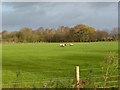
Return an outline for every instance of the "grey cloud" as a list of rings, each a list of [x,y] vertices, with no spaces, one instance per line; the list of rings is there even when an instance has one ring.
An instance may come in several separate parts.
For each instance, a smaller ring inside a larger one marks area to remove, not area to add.
[[[96,2],[92,3],[87,3],[91,6],[89,7],[96,8],[103,8],[108,7],[114,4],[117,4],[117,2]]]
[[[35,5],[39,3],[31,2],[6,2],[8,3],[4,2],[3,1],[3,5],[10,6],[16,9],[22,8],[29,7],[33,6],[35,3]]]
[[[50,3],[44,2],[23,2],[16,2],[12,3],[13,2],[9,3],[2,4],[8,7],[12,7],[13,9],[13,11],[8,11],[4,12],[3,10],[3,28],[7,28],[11,30],[19,29],[25,26],[28,26],[33,28],[37,28],[42,26],[45,27],[57,27],[61,25],[73,26],[73,25],[81,23],[90,25],[97,28],[111,28],[117,25],[117,7],[116,9],[117,4],[115,3],[99,3],[91,2],[87,3],[83,2],[75,3],[55,2],[48,2]]]

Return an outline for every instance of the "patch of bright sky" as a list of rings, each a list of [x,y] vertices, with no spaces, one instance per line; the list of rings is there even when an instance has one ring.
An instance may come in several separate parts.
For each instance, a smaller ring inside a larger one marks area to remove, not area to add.
[[[2,4],[2,11],[5,12],[10,12],[14,11],[14,8],[6,5]]]

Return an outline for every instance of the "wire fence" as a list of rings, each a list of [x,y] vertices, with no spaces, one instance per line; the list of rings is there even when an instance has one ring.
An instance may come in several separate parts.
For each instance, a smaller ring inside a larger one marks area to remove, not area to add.
[[[94,72],[94,74],[92,74],[90,69],[80,69],[80,83],[82,87],[87,88],[93,88],[91,87],[102,88],[104,87],[109,88],[114,87],[118,87],[118,78],[120,75],[116,74],[107,76],[107,80],[106,82],[105,79],[106,76],[101,74],[101,75],[95,73],[95,72],[102,71],[102,68],[92,68],[92,69]],[[6,88],[13,87],[11,88],[16,87],[22,88],[25,87],[34,88],[32,87],[41,88],[57,88],[55,87],[62,88],[73,88],[75,87],[76,79],[74,78],[69,77],[66,77],[62,78],[54,78],[50,80],[43,80],[33,81],[15,82],[17,81],[5,84],[4,83],[2,84],[3,88],[6,87],[4,88],[8,87]],[[85,72],[88,72],[84,74],[87,74],[85,75],[81,74]],[[103,84],[107,83],[106,84],[106,85]]]

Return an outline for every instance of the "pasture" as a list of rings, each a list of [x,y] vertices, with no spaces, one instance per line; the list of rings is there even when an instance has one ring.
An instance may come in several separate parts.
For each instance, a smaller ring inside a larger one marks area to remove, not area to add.
[[[61,43],[36,43],[16,44],[3,44],[2,51],[2,74],[3,84],[7,84],[10,83],[15,82],[16,78],[16,73],[20,74],[19,81],[20,82],[36,82],[46,80],[58,79],[63,80],[67,78],[75,79],[75,66],[78,65],[80,66],[80,69],[95,68],[101,68],[104,57],[110,52],[118,53],[118,43],[116,42],[88,42],[84,43],[74,43],[73,42],[74,46],[70,46],[60,47],[59,44]],[[98,71],[97,70],[96,74],[99,75],[102,73]]]

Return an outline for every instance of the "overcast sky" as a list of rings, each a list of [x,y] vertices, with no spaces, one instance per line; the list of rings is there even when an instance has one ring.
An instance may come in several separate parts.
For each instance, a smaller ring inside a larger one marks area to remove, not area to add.
[[[24,27],[30,27],[34,29],[36,29],[40,27],[49,28],[54,28],[58,27],[62,25],[72,27],[77,24],[85,24],[94,27],[98,29],[111,29],[115,27],[117,27],[118,21],[118,9],[117,2],[77,2],[56,2],[34,2],[4,2],[2,5],[2,28],[8,30],[8,31],[12,31],[19,30]]]

